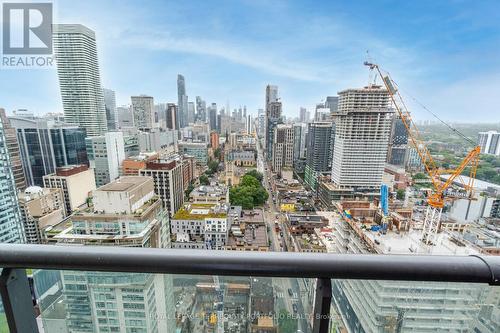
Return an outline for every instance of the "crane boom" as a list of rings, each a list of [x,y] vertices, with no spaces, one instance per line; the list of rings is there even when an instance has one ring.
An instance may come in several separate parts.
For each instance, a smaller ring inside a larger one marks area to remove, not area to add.
[[[439,228],[441,213],[446,198],[445,191],[458,179],[470,199],[473,195],[473,185],[479,160],[480,147],[476,146],[469,152],[456,169],[452,170],[445,170],[439,169],[430,152],[421,138],[419,132],[401,95],[395,86],[395,84],[388,74],[384,76],[379,66],[373,63],[365,62],[364,64],[372,70],[375,69],[380,76],[389,94],[391,100],[406,129],[411,142],[417,153],[432,183],[434,189],[434,193],[428,197],[428,208],[424,222],[424,229],[422,241],[427,244],[433,244],[437,232]],[[460,174],[470,165],[469,178],[467,182],[461,181]],[[449,177],[444,181],[440,178],[444,172],[450,172]]]

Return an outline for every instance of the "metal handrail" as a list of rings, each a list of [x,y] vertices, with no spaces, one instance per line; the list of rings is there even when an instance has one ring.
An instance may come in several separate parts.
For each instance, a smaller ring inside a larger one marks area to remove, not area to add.
[[[491,285],[500,285],[500,256],[449,256],[427,255],[382,255],[270,252],[217,251],[199,250],[142,248],[82,246],[33,245],[21,244],[0,244],[0,267],[98,271],[129,272],[237,276],[307,277],[313,278],[391,280],[487,283]]]

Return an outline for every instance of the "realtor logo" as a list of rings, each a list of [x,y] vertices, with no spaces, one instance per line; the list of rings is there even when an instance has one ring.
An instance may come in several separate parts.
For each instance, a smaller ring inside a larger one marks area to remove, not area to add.
[[[2,3],[2,15],[3,27],[2,31],[3,51],[3,55],[17,55],[52,54],[52,31],[53,9],[52,3]]]

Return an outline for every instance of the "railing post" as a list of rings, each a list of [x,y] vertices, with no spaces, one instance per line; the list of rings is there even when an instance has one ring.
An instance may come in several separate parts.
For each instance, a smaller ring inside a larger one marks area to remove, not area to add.
[[[332,290],[331,279],[327,278],[317,278],[316,285],[313,314],[314,315],[313,328],[313,333],[328,333],[330,320],[330,311],[332,295]]]
[[[25,269],[19,269],[3,268],[0,277],[0,292],[3,306],[10,332],[18,333],[27,332],[33,332],[38,333],[38,329],[28,280]]]

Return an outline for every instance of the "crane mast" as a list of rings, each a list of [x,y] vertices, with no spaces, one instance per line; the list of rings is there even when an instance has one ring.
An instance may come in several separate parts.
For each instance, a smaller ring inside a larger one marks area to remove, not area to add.
[[[391,101],[394,106],[406,129],[411,142],[417,153],[433,186],[434,190],[432,194],[427,197],[428,205],[425,216],[421,241],[427,245],[434,245],[436,241],[437,233],[439,229],[442,210],[444,206],[445,201],[454,199],[446,194],[446,190],[452,185],[455,180],[459,180],[469,199],[472,199],[473,193],[473,185],[479,160],[480,147],[476,146],[469,152],[457,168],[453,170],[443,170],[438,168],[430,152],[421,138],[419,132],[411,117],[410,113],[401,95],[397,89],[395,84],[388,74],[384,76],[379,66],[370,62],[363,63],[372,70],[376,70],[389,94]],[[466,167],[470,167],[468,182],[464,182],[460,176],[465,171]],[[440,178],[443,173],[448,173],[449,177],[444,181]]]

